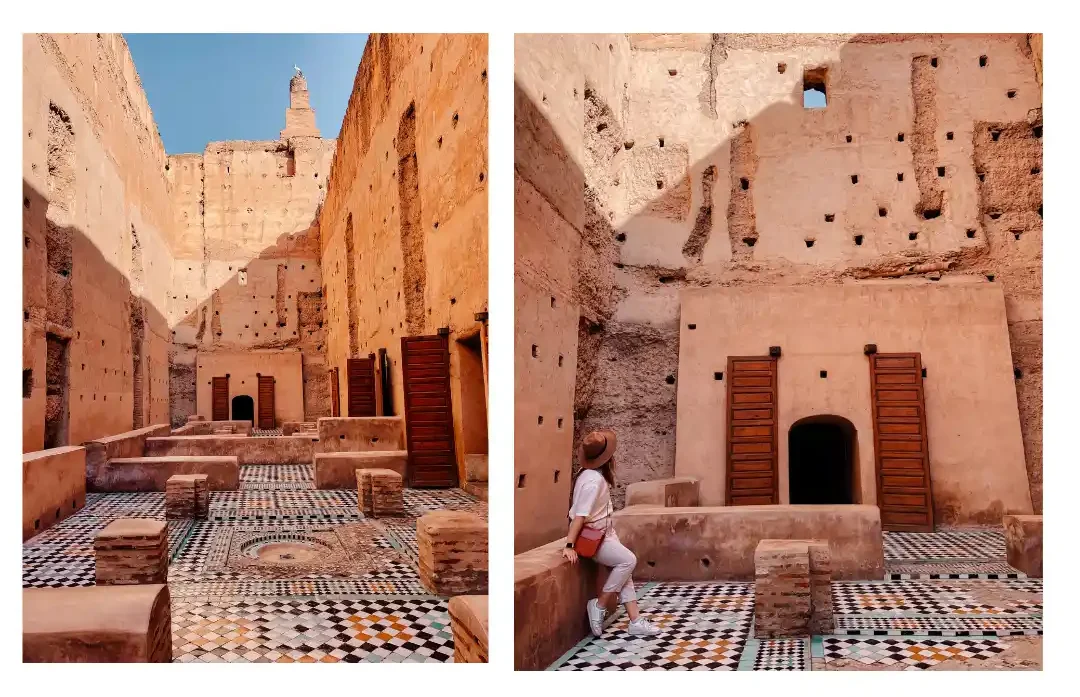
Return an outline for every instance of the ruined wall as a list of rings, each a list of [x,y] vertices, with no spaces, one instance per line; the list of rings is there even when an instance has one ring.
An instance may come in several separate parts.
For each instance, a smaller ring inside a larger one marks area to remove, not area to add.
[[[168,298],[169,319],[173,327],[171,370],[173,397],[171,423],[180,425],[193,413],[210,416],[211,405],[197,399],[196,376],[198,358],[218,352],[231,355],[239,351],[300,349],[303,359],[303,401],[291,406],[278,399],[277,412],[302,421],[330,415],[323,324],[323,304],[317,214],[322,202],[336,141],[317,137],[312,112],[307,105],[306,85],[292,78],[292,102],[281,141],[231,141],[210,143],[202,154],[170,155],[167,174],[176,217],[174,284]]]
[[[169,247],[173,217],[165,180],[166,156],[125,40],[113,34],[26,34],[23,39],[23,319],[23,452],[83,441],[130,430],[137,423],[157,423],[167,419],[169,404],[168,357],[169,333],[165,307],[172,263]]]
[[[577,341],[574,432],[610,426],[620,435],[618,499],[626,483],[672,475],[674,467],[680,288],[691,286],[754,286],[824,284],[886,276],[978,275],[1002,284],[1005,296],[1030,485],[1037,512],[1041,507],[1041,88],[1027,35],[717,35],[535,36],[517,37],[515,146],[519,308],[553,284],[567,263],[579,273],[561,278],[580,306],[578,328],[565,318],[535,321],[517,332],[543,335],[548,344]],[[541,374],[518,346],[518,476],[571,461],[569,441],[556,458],[520,443],[530,407]],[[518,532],[561,527],[537,521],[546,509],[564,509],[568,488],[550,485],[532,493],[518,493]],[[803,79],[824,85],[827,107],[803,108]]]
[[[319,217],[322,269],[325,286],[327,366],[339,368],[343,414],[346,403],[346,358],[386,350],[390,361],[394,414],[403,415],[400,337],[432,334],[444,326],[450,329],[451,383],[459,473],[465,481],[462,413],[477,414],[477,409],[461,409],[464,400],[475,401],[473,389],[462,392],[461,352],[470,351],[480,327],[475,314],[487,311],[487,44],[485,35],[371,35],[359,68],[337,146],[326,200]],[[476,371],[466,370],[467,381]]]

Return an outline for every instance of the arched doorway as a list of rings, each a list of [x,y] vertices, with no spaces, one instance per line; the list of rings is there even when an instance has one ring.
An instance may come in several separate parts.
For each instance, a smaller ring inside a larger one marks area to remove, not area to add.
[[[809,417],[798,421],[790,428],[788,436],[789,490],[790,504],[850,504],[857,502],[855,469],[857,461],[856,452],[856,429],[847,419],[831,415]]]
[[[241,420],[254,421],[254,401],[252,397],[247,395],[238,395],[232,399],[232,420],[243,421]]]

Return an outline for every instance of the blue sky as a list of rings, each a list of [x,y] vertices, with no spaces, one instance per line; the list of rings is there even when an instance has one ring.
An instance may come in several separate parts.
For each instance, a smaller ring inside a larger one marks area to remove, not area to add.
[[[305,74],[320,133],[325,138],[337,138],[368,34],[124,34],[168,154],[202,152],[208,142],[226,140],[276,140],[284,124],[289,95],[288,86],[295,62]]]

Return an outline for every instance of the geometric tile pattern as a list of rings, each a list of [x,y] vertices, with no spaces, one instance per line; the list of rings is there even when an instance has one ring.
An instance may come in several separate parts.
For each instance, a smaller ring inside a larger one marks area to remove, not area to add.
[[[837,616],[834,633],[838,635],[905,636],[919,635],[924,636],[1004,636],[1021,635],[1034,636],[1043,634],[1041,617],[893,617]]]
[[[826,663],[841,660],[853,660],[866,665],[903,665],[905,670],[923,670],[948,660],[985,660],[1005,650],[1009,646],[996,638],[915,639],[824,637],[824,658]]]
[[[973,562],[956,561],[948,562],[913,563],[909,562],[887,562],[886,567],[886,580],[910,580],[921,579],[925,580],[1004,579],[1026,579],[1027,575],[1005,562]]]
[[[761,640],[756,648],[756,655],[753,662],[752,670],[791,671],[809,669],[807,639],[775,639]]]
[[[416,559],[415,516],[439,508],[469,510],[487,518],[487,505],[461,490],[405,490],[406,517],[367,520],[358,510],[356,490],[315,490],[311,464],[241,466],[239,491],[212,492],[208,520],[168,520],[170,561],[169,582],[174,624],[174,660],[182,662],[250,661],[303,662],[452,662],[453,650],[446,599],[433,596],[420,583]],[[137,517],[165,520],[164,492],[102,494],[88,493],[83,510],[23,543],[23,587],[89,586],[95,584],[94,535],[117,517]],[[252,565],[250,550],[277,539],[345,551],[340,565],[318,561],[302,568]]]
[[[453,662],[453,641],[445,600],[432,598],[407,599],[295,597],[286,598],[241,597],[224,599],[183,599],[173,604],[174,661],[183,662],[412,662],[426,661]]]
[[[1042,614],[1042,602],[1011,600],[996,603],[981,602],[974,596],[979,584],[999,584],[1012,590],[1041,593],[1041,580],[1033,579],[995,581],[970,581],[962,585],[928,581],[836,582],[832,583],[834,611],[837,615],[850,614],[878,613],[896,615],[1019,615]]]
[[[956,560],[962,559],[978,561],[991,560],[1002,560],[1006,557],[1004,534],[1000,529],[943,529],[933,533],[887,532],[883,534],[885,560],[937,560],[941,559]]]

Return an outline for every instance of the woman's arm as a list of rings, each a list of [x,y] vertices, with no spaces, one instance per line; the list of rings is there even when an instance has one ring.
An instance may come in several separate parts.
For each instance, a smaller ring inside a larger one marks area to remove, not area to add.
[[[573,544],[580,533],[585,524],[586,516],[575,516],[571,521],[566,539],[569,544]],[[566,547],[563,551],[563,556],[572,563],[576,563],[578,558],[576,551],[571,547]]]

